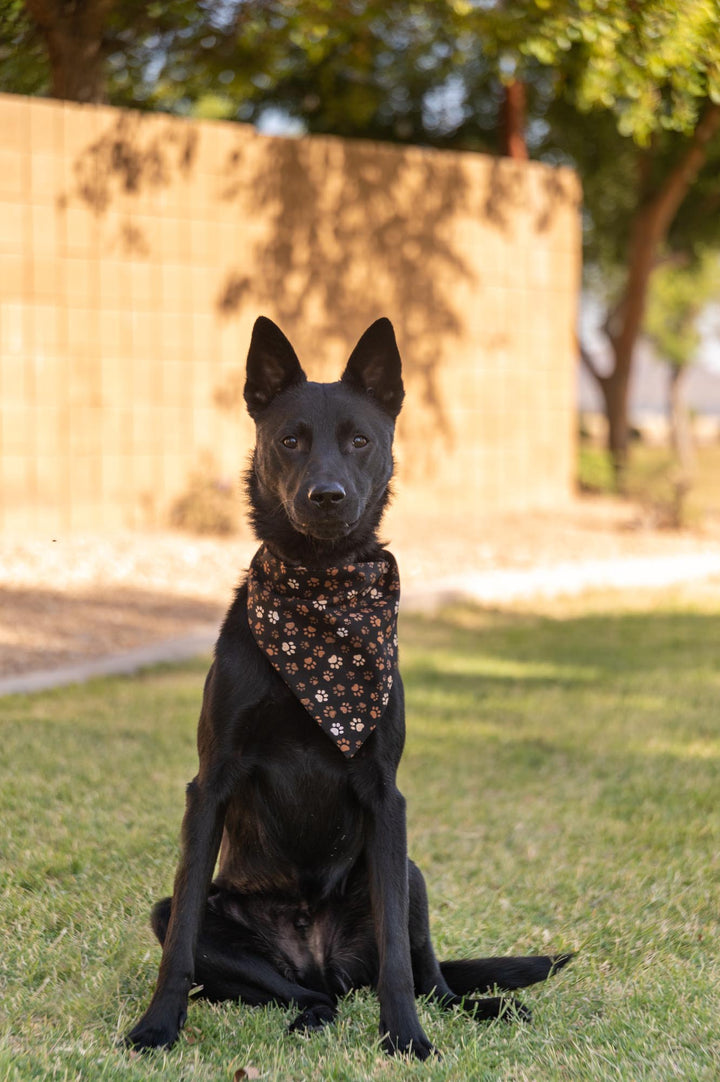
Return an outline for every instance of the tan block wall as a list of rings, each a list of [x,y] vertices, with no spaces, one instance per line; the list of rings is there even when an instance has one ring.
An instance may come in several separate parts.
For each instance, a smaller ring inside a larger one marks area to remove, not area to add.
[[[395,325],[405,366],[407,397],[398,432],[399,485],[396,514],[423,501],[478,522],[495,510],[550,507],[570,493],[574,452],[574,327],[579,279],[579,188],[572,172],[484,157],[316,137],[297,140],[262,137],[251,128],[0,95],[0,529],[15,533],[162,525],[197,464],[211,455],[218,478],[236,481],[252,444],[252,429],[238,398],[252,322],[260,312],[276,319],[293,343],[311,378],[337,378],[354,342],[373,319],[387,314]]]

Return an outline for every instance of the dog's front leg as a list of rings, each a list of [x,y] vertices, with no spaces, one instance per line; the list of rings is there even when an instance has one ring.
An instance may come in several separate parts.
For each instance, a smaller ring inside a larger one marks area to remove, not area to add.
[[[434,1051],[421,1026],[416,1009],[409,937],[409,898],[405,800],[394,785],[374,811],[370,828],[367,851],[372,905],[379,960],[377,990],[380,1006],[380,1029],[384,1048],[390,1053],[408,1053],[423,1060]]]
[[[149,1007],[139,1022],[126,1037],[126,1042],[138,1049],[172,1045],[185,1021],[188,995],[193,982],[195,951],[199,928],[222,835],[225,806],[218,798],[216,786],[199,776],[188,785],[182,829],[182,852],[175,879],[171,915],[155,991]]]

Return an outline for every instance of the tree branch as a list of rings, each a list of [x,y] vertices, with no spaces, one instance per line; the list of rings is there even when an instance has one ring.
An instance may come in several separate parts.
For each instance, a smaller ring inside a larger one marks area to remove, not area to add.
[[[634,345],[641,328],[645,306],[648,282],[655,263],[658,247],[664,238],[682,202],[707,156],[707,145],[720,128],[720,104],[708,102],[683,157],[668,174],[654,199],[640,208],[635,216],[630,243],[629,263],[625,290],[620,308],[622,324],[614,339],[616,365],[627,374]]]
[[[657,242],[665,236],[687,192],[705,161],[708,144],[720,129],[720,104],[709,101],[696,127],[685,154],[665,180],[658,194],[650,205],[654,237]]]
[[[576,343],[579,356],[582,363],[593,378],[602,386],[607,378],[601,374],[596,365],[594,359],[582,342],[579,336],[576,334]]]

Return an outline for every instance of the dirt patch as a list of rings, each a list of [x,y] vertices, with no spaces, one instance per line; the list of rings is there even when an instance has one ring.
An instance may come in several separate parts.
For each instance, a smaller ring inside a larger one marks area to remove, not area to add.
[[[163,533],[130,533],[108,536],[79,536],[0,542],[0,674],[5,675],[58,667],[178,637],[219,623],[257,544],[248,534],[218,540]],[[408,599],[445,581],[488,571],[551,567],[576,561],[675,556],[691,560],[699,554],[720,553],[719,531],[673,533],[644,527],[637,510],[628,504],[604,499],[582,498],[552,512],[507,515],[489,520],[479,536],[460,519],[450,519],[444,514],[391,509],[383,535],[399,560],[404,593]]]

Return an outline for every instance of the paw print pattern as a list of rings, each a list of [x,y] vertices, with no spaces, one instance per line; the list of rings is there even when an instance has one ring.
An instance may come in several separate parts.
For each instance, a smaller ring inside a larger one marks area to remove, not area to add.
[[[378,561],[332,566],[325,569],[290,568],[263,547],[254,556],[248,576],[248,617],[250,629],[261,650],[300,702],[344,755],[351,758],[380,722],[389,702],[397,660],[397,616],[399,604],[399,579],[394,558],[385,551]]]

